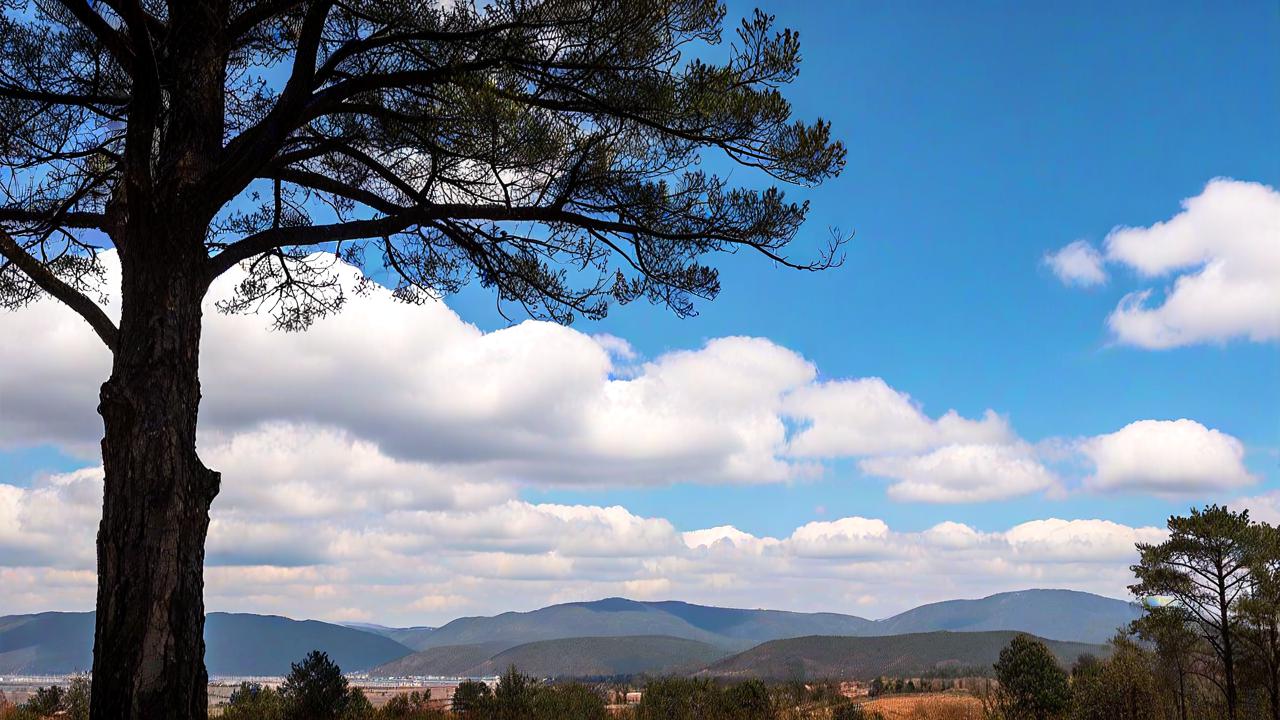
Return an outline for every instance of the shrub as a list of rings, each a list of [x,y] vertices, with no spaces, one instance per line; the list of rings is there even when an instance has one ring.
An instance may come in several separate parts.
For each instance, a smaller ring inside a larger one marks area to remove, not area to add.
[[[609,715],[604,702],[598,693],[579,683],[568,683],[539,688],[533,697],[531,717],[535,720],[607,720]]]
[[[221,716],[225,720],[279,720],[282,716],[281,698],[275,690],[257,683],[244,682],[232,694]]]
[[[391,698],[379,711],[378,717],[390,720],[417,720],[421,718],[435,717],[439,713],[430,706],[431,691],[428,689],[421,692],[401,693]]]
[[[492,693],[490,689],[485,683],[473,680],[464,680],[455,690],[452,700],[452,712],[465,718],[472,719],[480,718],[492,699]]]
[[[24,709],[38,716],[50,716],[61,709],[65,689],[59,686],[39,687],[32,697],[23,704]]]
[[[761,680],[753,679],[733,685],[724,691],[724,701],[726,708],[733,718],[740,720],[768,720],[773,717],[773,706],[768,688]]]
[[[637,720],[708,720],[726,717],[724,699],[720,688],[708,679],[672,677],[653,681],[646,686],[640,702],[636,709]]]

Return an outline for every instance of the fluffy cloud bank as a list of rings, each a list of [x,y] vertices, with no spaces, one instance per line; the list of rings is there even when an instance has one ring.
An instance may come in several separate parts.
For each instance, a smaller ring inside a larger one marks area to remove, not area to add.
[[[1058,483],[1056,477],[1042,465],[1028,445],[968,445],[956,444],[946,446],[924,455],[903,457],[878,457],[861,461],[860,467],[870,474],[893,478],[899,481],[889,488],[889,496],[899,500],[939,502],[975,502],[999,499],[1050,489]]]
[[[922,530],[901,530],[878,518],[851,517],[807,523],[783,537],[759,536],[728,525],[680,531],[666,518],[640,516],[623,507],[534,504],[519,499],[529,486],[651,486],[682,482],[710,484],[800,481],[845,459],[866,475],[888,478],[890,498],[914,502],[983,502],[1057,490],[1080,481],[1062,477],[993,409],[974,417],[932,411],[880,378],[825,378],[800,354],[762,338],[727,337],[644,360],[623,340],[533,321],[487,333],[463,321],[443,303],[406,307],[378,288],[352,297],[343,313],[298,336],[272,332],[261,317],[206,314],[200,451],[207,464],[225,473],[208,543],[207,594],[211,608],[397,622],[436,622],[460,611],[485,612],[611,595],[674,597],[723,604],[892,613],[908,597],[924,601],[1047,584],[1123,595],[1132,544],[1160,533],[1096,520],[1035,520],[992,533],[950,521]],[[93,466],[100,429],[94,403],[109,366],[107,354],[78,316],[45,300],[17,313],[0,313],[0,350],[0,449],[46,443],[83,456],[88,468],[23,485],[0,484],[0,612],[87,607],[93,599],[93,539],[101,502],[102,471]],[[1084,489],[1166,494],[1239,487],[1249,482],[1239,441],[1221,431],[1187,421],[1140,421],[1115,432],[1069,444],[1093,469]]]
[[[230,437],[273,423],[321,427],[326,435],[314,441],[314,468],[323,467],[326,446],[348,448],[365,457],[375,447],[389,458],[380,466],[364,467],[361,477],[426,475],[421,463],[434,463],[454,474],[523,484],[660,485],[678,482],[721,483],[783,482],[813,475],[830,459],[929,453],[952,444],[1013,447],[1021,443],[1005,418],[990,410],[974,420],[952,411],[930,417],[915,400],[876,377],[816,381],[817,369],[799,353],[761,338],[717,337],[698,349],[673,351],[642,361],[624,341],[533,320],[487,333],[463,321],[443,303],[407,307],[377,287],[364,294],[351,293],[344,312],[299,335],[271,331],[260,316],[225,316],[208,307],[201,362],[203,394],[200,445],[206,455]],[[108,355],[77,316],[46,299],[20,312],[0,314],[0,334],[25,340],[0,346],[0,443],[15,445],[50,443],[93,457],[101,428],[95,410],[97,387],[109,371]],[[903,493],[904,498],[941,502],[1007,496],[1042,490],[1043,482],[1027,482],[1025,467],[991,463],[983,470],[988,487],[981,492]],[[253,439],[266,445],[224,453],[228,464],[250,457],[274,473],[270,434]],[[371,504],[397,500],[394,483],[383,482]],[[333,500],[329,491],[308,500],[294,512]],[[211,291],[216,300],[238,279],[232,275]],[[109,287],[115,287],[116,259],[108,255]],[[222,457],[209,457],[211,467],[222,467]],[[347,282],[355,283],[355,270],[346,268]],[[971,472],[962,482],[981,482]]]
[[[1204,343],[1219,343],[1242,337],[1260,343],[1280,339],[1280,192],[1263,184],[1221,178],[1210,181],[1199,195],[1182,201],[1182,211],[1171,219],[1145,227],[1117,227],[1106,236],[1104,254],[1079,240],[1046,257],[1046,261],[1065,284],[1092,285],[1106,281],[1104,263],[1128,268],[1145,281],[1173,278],[1164,290],[1148,288],[1126,294],[1106,321],[1117,341],[1149,349],[1162,349]]]
[[[382,510],[350,501],[309,506],[304,513],[281,513],[267,498],[302,497],[328,482],[326,477],[292,476],[228,465],[210,533],[206,594],[210,608],[409,623],[440,622],[458,614],[530,608],[553,602],[617,595],[678,598],[709,603],[845,611],[888,614],[910,603],[1040,585],[1063,586],[1122,596],[1134,543],[1163,538],[1161,529],[1128,527],[1100,520],[1038,520],[987,533],[960,523],[944,522],[919,532],[896,530],[880,519],[853,517],[807,523],[784,537],[757,536],[729,525],[679,533],[667,518],[639,516],[622,507],[535,504],[508,497],[486,501],[468,497],[434,498],[413,509]],[[93,537],[102,490],[101,472],[88,470],[47,478],[28,488],[0,484],[0,578],[7,590],[1,612],[88,607],[93,597]],[[328,478],[358,478],[372,462],[356,453],[347,461],[335,453]],[[226,447],[244,447],[282,436],[279,427],[228,442]],[[365,492],[337,484],[340,499],[358,500]]]
[[[816,367],[798,353],[761,338],[725,337],[642,361],[624,340],[531,321],[487,333],[463,321],[442,302],[408,307],[377,286],[365,294],[352,294],[344,312],[299,335],[271,331],[260,316],[225,316],[209,307],[202,358],[203,396],[200,447],[211,467],[278,478],[282,483],[247,489],[258,503],[283,515],[319,513],[340,502],[381,510],[460,505],[521,485],[653,486],[679,482],[750,483],[791,481],[820,473],[828,462],[851,457],[863,474],[889,479],[892,499],[916,502],[984,502],[1061,489],[1072,483],[1046,467],[1035,447],[1019,437],[1005,417],[990,409],[975,419],[950,411],[930,416],[914,398],[877,377],[819,379]],[[49,443],[93,458],[101,428],[95,409],[97,386],[108,372],[108,355],[77,315],[47,299],[19,312],[0,313],[0,335],[23,340],[0,345],[0,441],[8,446]],[[1206,449],[1176,471],[1154,474],[1122,459],[1150,453],[1151,434],[1129,430],[1077,445],[1099,469],[1086,483],[1091,489],[1172,492],[1238,486],[1248,481],[1234,437],[1200,427],[1212,440],[1192,447]],[[335,481],[304,496],[273,497],[334,466],[337,456],[360,463]],[[117,280],[116,259],[108,255],[109,290]],[[346,281],[355,283],[355,270],[345,268]],[[227,292],[220,284],[210,297]]]

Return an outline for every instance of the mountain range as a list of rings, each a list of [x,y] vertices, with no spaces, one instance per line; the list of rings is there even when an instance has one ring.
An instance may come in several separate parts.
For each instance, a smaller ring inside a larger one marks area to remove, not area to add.
[[[725,648],[699,641],[667,636],[614,636],[610,637],[579,637],[537,641],[503,649],[500,644],[491,644],[434,647],[385,664],[370,671],[373,675],[389,677],[426,676],[483,677],[498,675],[511,666],[536,677],[601,677],[605,676],[687,674],[695,672],[730,654]]]
[[[1099,644],[1141,613],[1135,604],[1080,592],[1060,590],[1031,590],[925,605],[879,621],[850,615],[709,607],[674,601],[646,602],[618,598],[556,605],[529,612],[510,612],[488,617],[463,617],[437,628],[417,626],[400,628],[368,624],[339,625],[263,615],[210,613],[206,625],[206,662],[211,676],[282,675],[310,649],[325,650],[343,669],[392,676],[455,676],[496,674],[511,663],[533,674],[552,676],[710,671],[741,653],[746,667],[772,667],[749,652],[778,652],[773,641],[810,640],[786,652],[816,652],[850,638],[897,637],[882,644],[864,643],[857,648],[883,648],[904,643],[904,655],[931,667],[939,662],[977,660],[986,665],[987,646],[975,639],[951,659],[910,650],[920,643],[905,636],[942,631],[966,636],[983,631],[1019,631],[1058,641]],[[42,613],[0,617],[0,674],[60,674],[86,670],[91,666],[93,613]],[[871,659],[856,665],[860,668],[882,662],[881,650],[868,650]],[[815,669],[831,662],[814,656]],[[736,665],[728,665],[725,672],[747,672]]]
[[[325,651],[341,667],[349,671],[367,669],[410,653],[411,649],[387,637],[339,625],[310,620],[300,621],[277,616],[222,613],[209,613],[205,619],[206,667],[211,676],[275,676],[287,674],[291,666],[313,649]],[[47,612],[37,614],[0,617],[0,674],[63,674],[87,671],[91,668],[94,630],[94,613]]]
[[[717,677],[786,680],[800,678],[840,678],[869,679],[881,675],[909,677],[949,669],[962,674],[989,672],[1003,648],[1020,633],[1009,631],[954,632],[937,632],[869,637],[804,637],[771,641],[711,664],[697,674]],[[1102,645],[1042,639],[1063,666],[1068,667],[1082,654],[1107,655],[1110,648]]]
[[[491,617],[462,617],[431,631],[401,641],[417,650],[446,646],[505,643],[507,648],[530,642],[571,637],[666,636],[695,640],[737,651],[771,640],[815,635],[836,636],[874,636],[941,631],[1015,630],[1050,639],[1095,643],[1107,642],[1117,629],[1141,615],[1136,604],[1082,592],[1063,590],[1029,590],[996,594],[979,600],[956,600],[927,604],[880,621],[850,615],[709,607],[674,601],[650,602],[613,598],[596,601],[560,604],[528,612],[508,612]]]

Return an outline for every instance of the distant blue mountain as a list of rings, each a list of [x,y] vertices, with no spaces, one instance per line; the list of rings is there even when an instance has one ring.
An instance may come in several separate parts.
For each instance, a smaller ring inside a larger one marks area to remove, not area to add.
[[[437,628],[428,626],[392,627],[370,623],[363,623],[349,622],[342,625],[384,636],[413,649],[419,649],[423,639],[432,633]]]
[[[957,600],[925,605],[878,622],[853,615],[710,607],[674,601],[647,602],[616,598],[556,605],[529,612],[511,612],[489,617],[465,617],[450,622],[408,644],[416,649],[483,644],[514,646],[532,642],[576,637],[665,636],[701,641],[729,649],[743,649],[770,640],[808,636],[877,636],[945,630],[966,631],[1004,630],[1025,632],[1050,639],[1101,644],[1111,638],[1117,629],[1141,615],[1136,604],[1082,592],[1063,590],[1029,590],[994,595],[978,600]]]
[[[211,613],[206,618],[206,664],[211,675],[285,675],[291,665],[316,648],[325,652],[346,671],[364,670],[411,653],[411,649],[387,637],[357,629],[316,621],[298,621],[282,617],[245,614]],[[94,626],[94,613],[48,613],[0,617],[0,674],[60,674],[86,671],[91,668]]]
[[[892,635],[927,632],[938,630],[967,631],[1017,630],[1050,639],[1090,643],[1102,643],[1111,639],[1119,627],[1141,616],[1141,608],[1136,604],[1078,591],[1033,589],[999,594],[976,600],[953,600],[924,605],[875,623],[873,635]]]
[[[594,638],[591,642],[536,646],[539,658],[551,657],[547,649],[590,648],[591,658],[564,657],[566,667],[604,666],[622,667],[626,658],[600,639],[618,638],[619,643],[642,636],[694,641],[735,653],[768,641],[809,636],[868,637],[944,631],[1019,631],[1054,640],[1088,643],[1105,643],[1117,629],[1141,615],[1135,604],[1081,592],[1062,590],[1028,590],[994,595],[978,600],[957,600],[928,604],[879,621],[835,613],[811,613],[710,607],[674,601],[644,602],[618,598],[556,605],[529,612],[510,612],[490,617],[464,617],[435,629],[424,627],[347,626],[261,615],[210,613],[206,623],[206,661],[211,675],[281,675],[313,648],[325,651],[346,671],[360,671],[404,658],[396,667],[406,675],[412,667],[433,668],[465,664],[469,667],[517,646],[554,640]],[[0,673],[65,673],[86,670],[92,665],[93,613],[43,613],[0,617]],[[674,657],[692,647],[671,642],[650,640],[654,657]],[[437,652],[411,659],[411,652],[437,648]]]

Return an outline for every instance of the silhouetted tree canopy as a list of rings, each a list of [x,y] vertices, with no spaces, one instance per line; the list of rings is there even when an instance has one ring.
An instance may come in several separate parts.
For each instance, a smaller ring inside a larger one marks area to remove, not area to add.
[[[645,298],[685,315],[719,290],[719,275],[703,260],[709,253],[747,248],[797,267],[822,267],[838,260],[829,247],[810,260],[792,260],[785,251],[807,212],[776,189],[738,189],[699,165],[709,149],[787,183],[815,184],[840,172],[846,154],[825,123],[796,123],[779,87],[795,78],[800,58],[798,38],[758,12],[737,27],[721,64],[697,59],[697,45],[721,42],[724,8],[713,0],[512,0],[477,5],[413,0],[235,2],[220,18],[198,2],[180,16],[159,2],[7,2],[13,10],[0,24],[0,110],[9,121],[0,132],[1,303],[15,307],[46,291],[73,305],[110,341],[110,323],[81,298],[102,270],[94,258],[105,233],[126,258],[133,251],[121,228],[140,204],[176,204],[210,256],[204,270],[211,278],[242,262],[250,275],[221,307],[228,311],[269,310],[282,328],[299,329],[342,306],[343,294],[329,273],[330,251],[393,279],[398,297],[411,302],[455,290],[472,277],[535,315],[563,321],[605,315],[608,302]],[[191,54],[189,33],[216,36],[205,52],[226,61],[222,77],[191,77],[219,67]]]
[[[1235,512],[1223,506],[1209,505],[1202,510],[1193,508],[1189,516],[1173,516],[1168,519],[1169,538],[1160,544],[1137,544],[1141,559],[1132,569],[1138,581],[1129,590],[1139,597],[1166,596],[1175,599],[1181,612],[1186,613],[1200,636],[1213,650],[1222,667],[1222,677],[1210,676],[1210,680],[1219,687],[1226,702],[1228,718],[1237,717],[1238,694],[1236,668],[1238,651],[1237,622],[1234,610],[1236,603],[1249,589],[1249,551],[1255,536],[1247,511]]]
[[[195,450],[203,303],[212,280],[238,266],[243,273],[231,296],[217,299],[222,312],[266,312],[284,330],[300,330],[345,304],[337,261],[356,265],[407,303],[425,302],[474,281],[494,292],[499,306],[562,322],[604,316],[610,304],[645,299],[685,316],[721,289],[712,256],[746,249],[793,268],[820,269],[839,262],[840,235],[799,259],[789,252],[808,210],[771,183],[814,185],[841,172],[846,153],[825,122],[797,122],[780,89],[797,76],[799,38],[759,11],[737,26],[721,49],[724,7],[711,0],[0,0],[0,307],[17,308],[48,294],[80,314],[113,353],[112,375],[102,387],[104,510],[99,533],[93,712],[111,718],[202,717],[205,713],[203,566],[210,505],[220,489],[220,474],[204,466]],[[119,323],[100,304],[104,248],[117,250],[121,270]],[[712,167],[753,167],[760,186],[733,186]]]

